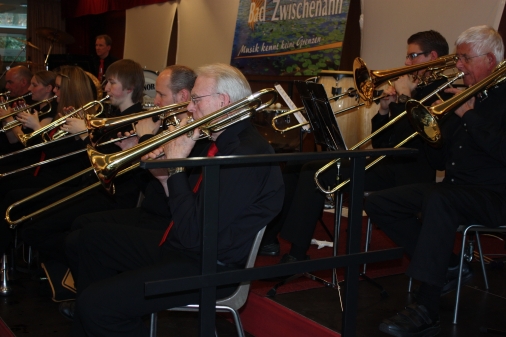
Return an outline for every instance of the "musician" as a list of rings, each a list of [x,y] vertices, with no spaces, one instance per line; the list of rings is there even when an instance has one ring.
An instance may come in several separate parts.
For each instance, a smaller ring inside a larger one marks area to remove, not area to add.
[[[279,255],[278,232],[283,239],[291,243],[291,250],[281,258],[281,263],[307,259],[306,253],[309,248],[315,227],[324,206],[325,195],[315,188],[314,179],[315,172],[326,164],[326,160],[306,163],[301,169],[296,165],[288,165],[284,173],[286,190],[283,210],[276,220],[268,226],[260,251],[260,255]],[[365,173],[365,191],[373,191],[415,182],[427,182],[435,180],[435,171],[429,164],[424,153],[420,151],[417,155],[404,157],[386,158]],[[371,119],[373,132],[404,111],[406,99],[402,95],[413,97],[418,100],[422,99],[443,83],[444,79],[436,81],[424,86],[417,87],[418,80],[413,81],[413,77],[407,75],[394,82],[395,87],[389,87],[385,91],[389,96],[381,100],[378,113]],[[406,65],[413,65],[427,62],[448,54],[448,45],[444,37],[437,32],[432,30],[415,33],[407,39]],[[407,118],[403,118],[372,139],[373,148],[393,147],[405,139],[414,132]],[[319,178],[322,186],[335,186],[338,174],[342,181],[348,179],[349,161],[343,159],[339,173],[335,166],[323,173]],[[423,149],[423,140],[414,138],[403,146],[412,148]],[[431,75],[426,71],[419,71],[416,75]]]
[[[20,123],[20,125],[5,131],[6,136],[11,144],[19,142],[19,137],[21,134],[30,133],[48,124],[53,120],[57,110],[57,103],[54,99],[48,103],[43,103],[29,110],[23,110],[22,108],[27,106],[27,104],[17,104],[19,112],[17,115],[4,119],[4,125],[9,125],[13,123]],[[38,71],[32,78],[28,89],[31,94],[31,100],[34,102],[40,102],[53,97],[53,91],[55,84],[56,73],[48,71]],[[3,172],[7,172],[17,168],[25,166],[35,162],[40,156],[40,151],[33,151],[22,156],[6,158],[1,160]],[[44,115],[39,118],[39,112]]]
[[[187,176],[182,169],[169,169],[169,177],[165,186],[170,196],[169,203],[174,223],[164,242],[160,244],[164,231],[154,231],[136,227],[109,224],[90,225],[79,232],[79,265],[76,273],[78,294],[73,329],[73,336],[91,335],[96,336],[145,336],[147,328],[142,324],[141,316],[176,306],[199,301],[199,291],[193,291],[146,299],[144,295],[144,282],[152,280],[176,278],[199,274],[200,229],[203,220],[202,205],[203,199],[202,190],[192,191],[200,175],[200,169]],[[278,165],[260,165],[226,167],[221,169],[219,198],[218,271],[234,270],[244,265],[255,236],[280,210],[283,196],[283,184]],[[214,64],[198,68],[197,77],[188,109],[196,120],[232,103],[252,93],[247,80],[236,68],[222,64]],[[212,135],[218,156],[274,153],[273,149],[247,119]],[[186,158],[197,141],[185,134],[163,146],[166,158]],[[233,292],[237,286],[225,286],[218,289],[217,296],[222,297]],[[158,149],[149,155],[153,157],[163,149]],[[206,156],[208,149],[198,156]]]
[[[4,179],[0,179],[0,188],[2,191],[2,196],[0,200],[0,212],[4,215],[7,208],[12,204],[38,191],[43,188],[53,184],[89,166],[89,160],[84,153],[82,156],[72,157],[41,166],[28,174],[20,175],[17,173]],[[58,97],[58,112],[62,112],[64,106],[81,106],[95,99],[92,92],[89,79],[85,73],[79,67],[73,66],[61,66],[55,80],[54,92]],[[77,141],[70,140],[60,142],[44,147],[45,159],[51,159],[63,154],[69,153],[81,148]],[[11,240],[11,235],[7,223],[3,217],[0,223],[0,235],[2,238],[0,245],[0,253],[6,250]],[[20,214],[15,212],[10,215],[17,220],[21,216],[23,212],[31,211],[32,209],[25,207]],[[71,182],[70,185],[74,187],[81,182]],[[66,192],[70,189],[68,185],[65,188]],[[38,206],[40,209],[40,204],[26,206]]]
[[[6,81],[5,90],[10,91],[9,98],[12,99],[22,96],[29,93],[30,82],[32,77],[30,70],[24,66],[15,66],[8,70],[6,74]],[[0,153],[3,154],[12,152],[23,147],[17,142],[15,135],[11,136],[11,134],[2,133],[0,136]],[[14,104],[9,107],[0,106],[0,117],[11,113],[13,111],[9,108],[18,106]],[[33,102],[28,96],[23,100],[30,106]],[[2,126],[4,126],[10,119],[2,120]]]
[[[98,35],[95,39],[95,48],[96,54],[93,58],[93,72],[100,82],[106,79],[104,76],[106,72],[108,67],[118,59],[111,55],[110,52],[112,45],[112,41],[111,37],[105,34],[101,34],[103,35]]]
[[[427,147],[427,152],[430,162],[437,168],[446,170],[445,179],[440,183],[431,182],[398,187],[374,193],[366,199],[365,209],[372,220],[395,242],[402,247],[411,260],[406,274],[422,282],[416,297],[417,302],[380,324],[380,330],[394,336],[433,336],[439,334],[439,304],[441,295],[449,276],[457,277],[458,271],[458,261],[452,254],[457,226],[477,223],[491,227],[503,225],[506,219],[506,158],[503,150],[506,146],[506,86],[501,84],[462,103],[451,115],[457,116],[449,121],[443,131],[444,145],[438,149]],[[475,26],[461,33],[456,42],[457,68],[464,73],[463,81],[466,86],[473,86],[490,74],[503,59],[504,49],[502,38],[493,28],[486,26]],[[451,88],[445,91],[457,94],[459,90]],[[453,266],[453,274],[447,269]]]
[[[96,213],[90,213],[78,217],[72,225],[72,231],[83,228],[89,223],[104,222],[112,222],[124,225],[147,226],[152,229],[165,229],[172,217],[169,209],[165,206],[168,202],[163,186],[158,179],[154,177],[141,187],[144,197],[140,207],[128,209],[112,210]],[[160,107],[189,101],[191,92],[196,78],[195,72],[186,66],[178,65],[173,65],[165,68],[158,76],[155,85],[156,94],[154,104]],[[151,117],[139,121],[135,126],[136,136],[118,143],[121,148],[125,150],[148,139],[157,133],[160,128],[161,120],[154,122]],[[204,147],[210,145],[205,141],[200,141],[194,148],[195,156],[201,153]],[[66,238],[66,242],[70,242],[78,237],[75,233]],[[186,113],[181,113],[176,118],[185,119]],[[75,256],[67,256],[67,258],[75,258]]]
[[[54,259],[66,264],[64,253],[64,239],[74,219],[80,215],[114,209],[125,209],[135,207],[138,199],[140,189],[138,181],[143,182],[149,174],[141,170],[139,174],[127,174],[117,179],[115,196],[111,196],[102,189],[96,188],[46,212],[41,216],[25,224],[22,236],[24,240],[42,253],[45,258]],[[117,115],[130,115],[141,111],[144,82],[143,72],[141,66],[133,60],[125,59],[113,63],[109,68],[106,74],[107,82],[105,89],[110,98],[111,105],[117,108]],[[51,193],[56,195],[58,200],[72,191],[76,191],[97,181],[95,174],[91,172],[83,178],[77,179],[80,184],[70,191],[62,186],[60,193]],[[79,118],[68,118],[63,126],[62,130],[75,133],[86,128],[83,120]],[[115,153],[122,149],[112,143],[110,145],[97,147],[106,153]],[[90,143],[86,133],[80,135],[77,141],[81,149]],[[82,155],[86,157],[86,168],[90,167],[88,156],[83,151]],[[72,174],[79,172],[75,170]]]

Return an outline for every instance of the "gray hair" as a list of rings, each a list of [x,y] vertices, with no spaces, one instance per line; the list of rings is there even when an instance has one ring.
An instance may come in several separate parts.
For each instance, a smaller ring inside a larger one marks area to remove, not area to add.
[[[485,25],[471,27],[460,34],[455,43],[456,47],[462,44],[469,44],[476,52],[478,56],[489,52],[494,53],[497,63],[501,62],[504,58],[504,46],[503,41],[499,33],[492,27]]]
[[[191,92],[195,82],[197,76],[195,72],[191,68],[181,65],[172,65],[165,68],[164,70],[171,70],[170,78],[170,82],[168,85],[168,87],[174,95],[178,94],[181,90],[186,89]]]
[[[251,88],[245,76],[235,67],[221,63],[212,64],[203,66],[197,69],[197,75],[212,78],[216,81],[216,87],[215,89],[217,93],[225,93],[229,95],[231,102],[235,102],[247,96],[251,95]]]

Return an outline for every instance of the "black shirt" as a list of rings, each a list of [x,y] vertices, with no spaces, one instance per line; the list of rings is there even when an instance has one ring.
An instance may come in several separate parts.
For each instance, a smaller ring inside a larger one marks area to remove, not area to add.
[[[258,231],[269,223],[278,213],[281,209],[284,195],[284,187],[279,165],[263,165],[235,166],[221,167],[220,175],[219,208],[218,258],[222,263],[241,265],[245,263],[254,238]],[[201,225],[203,221],[202,207],[203,197],[201,188],[195,195],[192,190],[200,175],[200,169],[188,176],[184,174],[176,174],[168,179],[169,199],[170,207],[173,216],[174,224],[167,241],[172,246],[187,252],[199,253],[200,249]],[[264,154],[274,153],[273,149],[247,119],[229,127],[216,140],[218,151],[217,156]],[[207,153],[206,148],[200,156],[205,157]]]
[[[453,118],[447,122],[442,132],[444,144],[441,149],[435,149],[428,147],[427,151],[430,155],[431,162],[437,167],[446,171],[444,182],[459,185],[478,185],[501,193],[505,192],[506,181],[506,85],[503,84],[489,90],[487,98],[476,97],[474,109],[467,111],[462,118]],[[455,116],[453,112],[448,112]]]

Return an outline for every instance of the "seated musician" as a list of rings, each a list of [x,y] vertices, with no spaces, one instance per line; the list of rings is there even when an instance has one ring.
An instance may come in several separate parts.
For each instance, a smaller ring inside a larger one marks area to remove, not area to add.
[[[102,223],[90,225],[80,231],[78,245],[79,264],[72,269],[77,281],[78,294],[72,331],[74,336],[138,336],[147,334],[147,327],[143,324],[141,316],[173,307],[199,301],[199,291],[191,291],[152,298],[144,298],[144,281],[185,277],[199,274],[200,231],[204,216],[202,210],[203,196],[202,189],[193,190],[202,170],[192,170],[189,176],[183,173],[184,168],[168,169],[168,179],[160,177],[170,195],[169,202],[173,223],[171,230],[164,237],[164,231]],[[244,265],[255,236],[281,209],[284,188],[278,164],[259,165],[224,167],[220,173],[218,251],[217,270],[222,271],[234,270]],[[246,79],[236,68],[222,64],[214,64],[198,68],[197,77],[188,109],[196,120],[222,108],[250,94],[251,90]],[[208,150],[215,150],[217,156],[264,154],[274,153],[273,149],[248,120],[244,120],[212,135],[213,144],[197,156],[214,155]],[[162,146],[166,158],[186,158],[195,145],[196,139],[183,135]],[[217,296],[222,297],[232,293],[237,286],[223,286],[218,289]],[[154,157],[163,150],[158,149],[148,156]],[[166,240],[161,243],[162,236]]]
[[[14,99],[29,94],[30,82],[32,78],[32,73],[26,66],[15,66],[8,70],[6,74],[6,79],[5,90],[10,92],[8,96],[8,100],[13,102],[8,106],[2,105],[0,107],[0,117],[7,115],[12,113],[14,108],[17,108],[17,104],[25,101],[27,105],[31,105],[33,102],[32,98],[28,96],[18,101]],[[18,141],[16,134],[12,132],[0,132],[0,154],[6,154],[20,149],[23,147]],[[21,166],[30,159],[22,160],[25,158],[17,158],[16,160],[10,159],[4,159],[1,163],[4,165],[10,165],[19,163]],[[12,118],[2,119],[1,127],[5,126],[8,122],[13,120]],[[0,101],[5,102],[6,100],[2,97]]]
[[[0,179],[0,188],[2,192],[0,199],[0,213],[5,214],[7,208],[13,203],[61,180],[89,166],[89,160],[84,153],[81,157],[70,157],[62,160],[39,166],[35,170],[27,171],[30,173],[21,175],[18,172],[4,179]],[[95,99],[88,76],[79,67],[73,66],[62,66],[57,75],[55,81],[54,93],[59,97],[57,98],[58,104],[57,113],[62,114],[64,106],[74,106],[79,107]],[[58,156],[72,152],[79,148],[79,144],[73,138],[43,147],[43,151],[46,159],[56,158]],[[2,237],[0,244],[0,253],[6,250],[11,240],[11,234],[4,217],[0,222],[0,237]],[[14,218],[18,219],[22,214],[11,214]],[[29,211],[25,207],[22,212]],[[70,188],[67,185],[66,190]]]
[[[22,235],[23,240],[38,250],[46,259],[58,261],[66,266],[64,251],[64,239],[74,219],[80,215],[114,209],[126,209],[135,207],[139,196],[140,188],[139,183],[151,176],[147,173],[139,170],[139,174],[131,173],[118,178],[115,195],[111,196],[101,188],[95,188],[51,209],[32,221],[25,223]],[[105,89],[110,98],[111,105],[117,109],[117,115],[129,115],[142,111],[141,101],[143,96],[144,78],[141,66],[135,61],[125,59],[113,63],[108,69],[106,74],[107,82]],[[51,193],[51,199],[59,200],[73,192],[98,181],[93,171],[84,177],[78,178],[79,185],[70,190],[63,185]],[[86,129],[85,123],[82,118],[67,118],[61,129],[72,134],[76,134]],[[115,153],[122,149],[115,144],[104,145],[96,148],[106,153]],[[87,132],[80,134],[77,143],[82,150],[89,142]],[[86,168],[90,167],[89,159],[85,151],[77,156],[84,155],[86,162]],[[74,171],[69,176],[78,172]]]
[[[279,244],[277,238],[279,231],[281,237],[291,243],[290,252],[281,258],[282,263],[307,259],[307,254],[316,224],[321,214],[326,196],[315,187],[314,178],[315,172],[329,161],[318,161],[305,164],[301,171],[297,165],[288,166],[284,173],[284,177],[286,189],[283,210],[276,220],[268,226],[260,251],[261,255],[279,255]],[[373,191],[416,182],[429,182],[435,180],[435,171],[429,164],[422,150],[417,155],[410,157],[398,157],[386,158],[365,173],[365,191]],[[405,110],[405,103],[408,97],[420,100],[432,92],[446,80],[441,79],[424,86],[417,86],[418,81],[413,81],[411,77],[406,75],[393,82],[394,87],[389,87],[384,91],[390,95],[381,100],[379,111],[372,119],[372,131],[375,131]],[[442,35],[433,30],[415,33],[407,41],[406,66],[414,65],[430,61],[448,54],[448,44]],[[414,132],[405,116],[372,139],[373,148],[393,147],[405,139]],[[320,183],[324,186],[335,186],[337,174],[341,175],[341,180],[348,178],[348,160],[342,160],[343,164],[338,172],[335,166],[324,173],[320,176]],[[423,149],[423,142],[420,138],[416,138],[403,145],[406,147]],[[431,73],[421,69],[416,75],[427,76]]]
[[[452,253],[454,247],[455,233],[459,225],[480,224],[491,227],[504,225],[506,218],[506,158],[503,149],[506,145],[506,85],[500,84],[489,89],[487,95],[479,93],[459,106],[451,115],[455,117],[448,121],[442,131],[444,145],[438,149],[427,146],[428,159],[438,169],[447,171],[442,183],[433,182],[403,186],[373,193],[366,200],[365,209],[372,220],[395,242],[402,247],[411,260],[406,275],[422,282],[416,297],[417,302],[380,324],[380,330],[394,336],[434,336],[439,334],[439,302],[450,272],[456,277],[458,273],[458,261]],[[504,48],[502,38],[493,28],[486,26],[476,26],[466,30],[456,39],[457,68],[464,73],[463,81],[466,86],[473,86],[492,73],[497,65],[503,60]],[[460,91],[452,88],[445,91],[456,94]],[[448,265],[454,268],[448,271]]]

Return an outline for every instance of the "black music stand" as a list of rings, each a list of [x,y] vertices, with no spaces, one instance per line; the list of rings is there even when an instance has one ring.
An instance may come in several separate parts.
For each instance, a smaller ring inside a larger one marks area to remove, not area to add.
[[[331,151],[347,150],[342,133],[337,122],[324,87],[322,84],[310,82],[298,81],[294,81],[304,106],[316,143]],[[343,193],[337,190],[334,195],[335,205],[334,231],[333,242],[333,256],[337,256],[339,239],[339,233],[341,222],[341,213],[343,201]],[[328,286],[340,290],[335,270],[333,270],[331,283],[327,281],[309,273],[305,273],[304,276]],[[300,277],[300,275],[293,275],[278,283],[266,294],[271,297],[275,296],[277,288],[294,279]],[[359,275],[379,289],[382,297],[388,296],[383,287],[363,273]],[[336,181],[340,180],[339,165]]]
[[[294,81],[305,109],[316,143],[324,147],[330,151],[334,151],[346,149],[345,143],[335,117],[324,87],[322,84],[302,81]],[[304,276],[321,283],[328,287],[339,289],[336,273],[333,270],[331,283],[327,281],[309,273],[305,273]],[[337,232],[340,227],[341,218],[340,214],[337,210],[334,223],[333,252],[334,256],[337,256],[338,237]],[[266,294],[271,297],[276,296],[277,288],[301,276],[300,274],[291,276],[278,283]],[[336,210],[342,208],[342,193],[336,192],[335,205]]]

